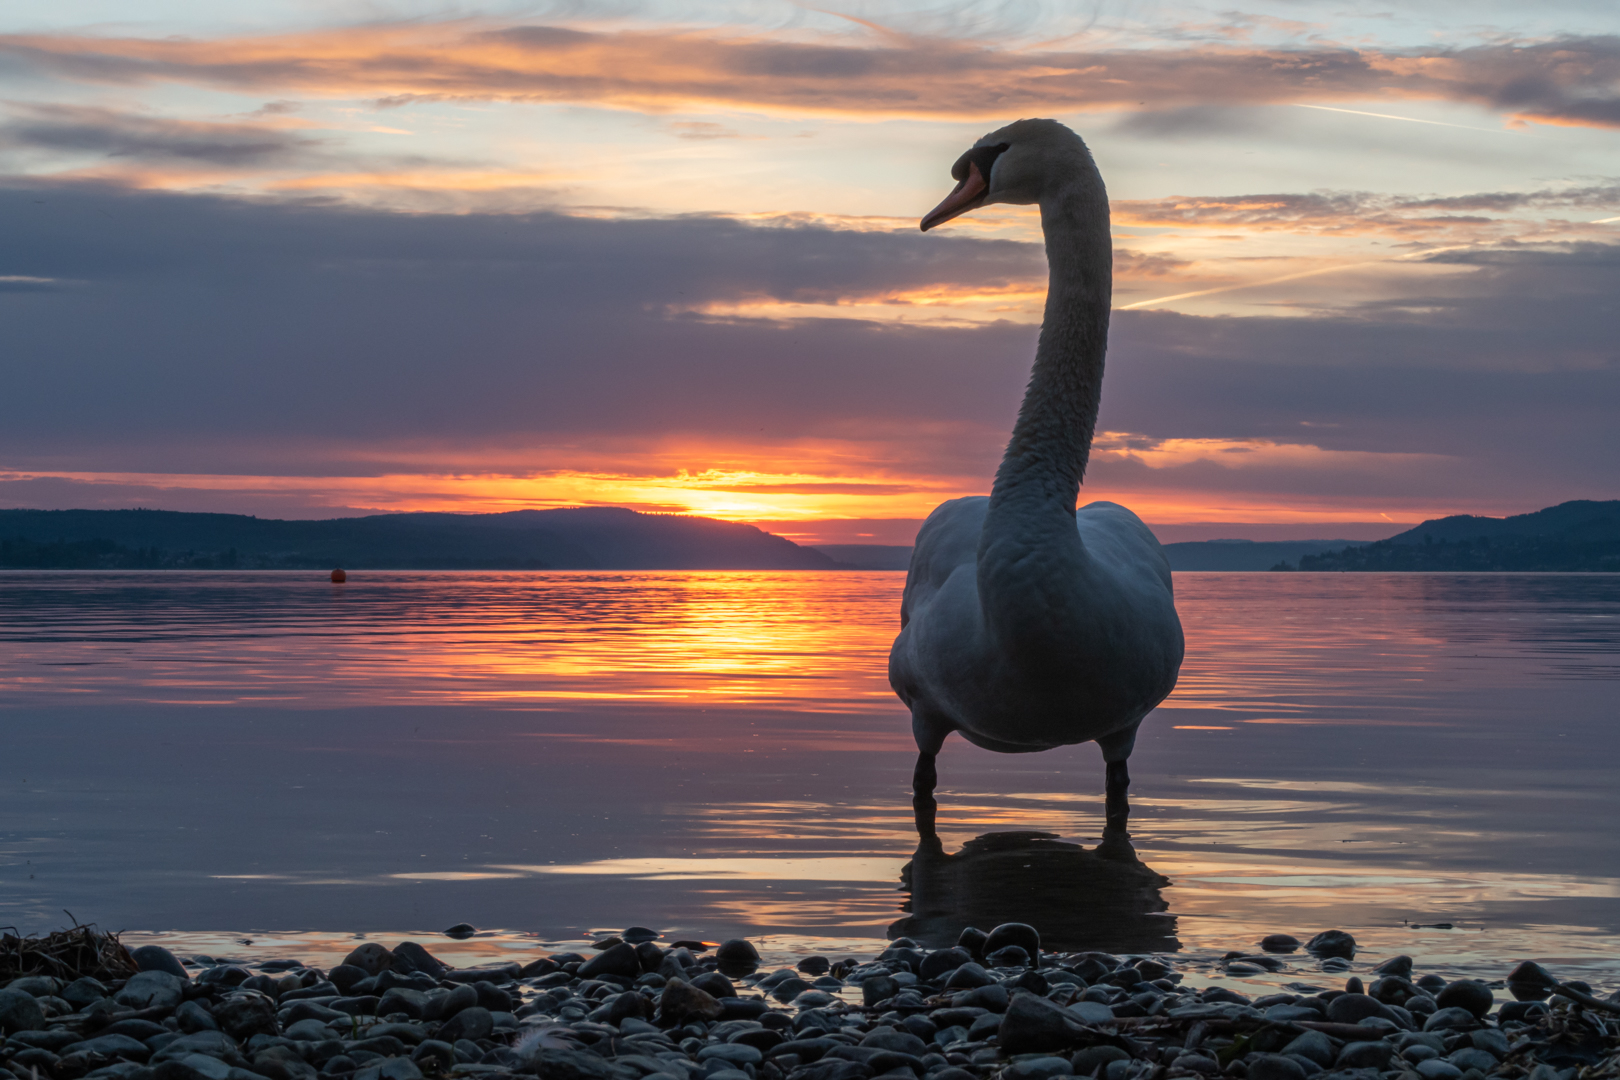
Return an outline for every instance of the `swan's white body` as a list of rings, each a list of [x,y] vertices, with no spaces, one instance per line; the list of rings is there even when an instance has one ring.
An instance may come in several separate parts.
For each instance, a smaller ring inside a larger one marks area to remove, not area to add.
[[[1174,605],[1170,568],[1157,540],[1136,515],[1115,503],[1099,502],[1075,509],[1097,415],[1111,291],[1111,248],[1106,191],[1080,138],[1054,121],[1020,121],[981,139],[953,170],[963,184],[926,220],[923,228],[987,202],[1039,203],[1051,274],[1045,317],[1029,389],[990,496],[950,500],[932,512],[917,536],[904,594],[901,631],[890,654],[890,684],[910,709],[919,752],[918,795],[933,789],[933,757],[952,730],[978,746],[998,752],[1028,752],[1097,740],[1109,765],[1110,810],[1124,808],[1125,768],[1141,720],[1173,690],[1183,654],[1183,636]]]

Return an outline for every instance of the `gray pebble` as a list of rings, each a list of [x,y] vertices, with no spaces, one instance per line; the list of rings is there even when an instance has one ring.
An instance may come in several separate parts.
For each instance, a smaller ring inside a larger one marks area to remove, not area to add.
[[[1248,1080],[1305,1080],[1306,1073],[1303,1067],[1291,1057],[1279,1054],[1258,1053],[1249,1055],[1245,1060]]]
[[[0,1033],[6,1034],[43,1028],[45,1020],[43,1009],[31,994],[9,988],[0,991]]]
[[[1374,1041],[1350,1042],[1340,1052],[1334,1063],[1334,1069],[1372,1068],[1381,1070],[1386,1067],[1393,1054],[1394,1048],[1391,1044],[1380,1040]]]
[[[117,1003],[133,1009],[172,1009],[181,1002],[185,989],[185,981],[174,975],[162,970],[146,970],[133,975],[113,998]]]

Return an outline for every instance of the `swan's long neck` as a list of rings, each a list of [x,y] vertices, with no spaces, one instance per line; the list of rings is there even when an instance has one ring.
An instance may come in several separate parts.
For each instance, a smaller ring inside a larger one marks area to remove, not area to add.
[[[1050,274],[1045,314],[1033,369],[1021,410],[995,480],[980,547],[981,557],[1000,539],[1018,538],[1071,545],[1083,557],[1073,516],[1090,449],[1099,406],[1110,308],[1112,256],[1107,199],[1101,183],[1092,173],[1089,183],[1077,182],[1040,205]]]

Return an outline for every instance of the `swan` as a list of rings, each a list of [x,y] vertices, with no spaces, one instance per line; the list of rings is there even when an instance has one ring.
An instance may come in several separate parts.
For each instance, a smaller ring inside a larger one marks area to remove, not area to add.
[[[913,780],[915,805],[932,809],[937,754],[951,731],[987,750],[1018,754],[1095,740],[1106,761],[1106,811],[1109,822],[1122,825],[1129,811],[1127,763],[1141,720],[1173,690],[1185,649],[1168,562],[1152,531],[1129,509],[1106,501],[1075,508],[1098,413],[1110,310],[1112,257],[1108,202],[1103,181],[1083,140],[1058,121],[1026,118],[984,136],[952,165],[956,188],[919,223],[923,231],[989,203],[1039,204],[1050,276],[1044,318],[1027,391],[989,495],[952,499],[932,510],[916,537],[903,595],[900,632],[890,653],[890,685],[910,710],[918,757]]]

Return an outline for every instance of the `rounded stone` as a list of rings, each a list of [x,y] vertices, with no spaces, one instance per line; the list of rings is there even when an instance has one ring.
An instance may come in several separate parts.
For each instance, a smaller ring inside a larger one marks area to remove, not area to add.
[[[740,1067],[746,1065],[760,1065],[763,1061],[763,1054],[758,1048],[740,1043],[723,1043],[706,1046],[698,1053],[699,1064],[713,1060],[718,1060]]]
[[[1482,1072],[1489,1072],[1497,1066],[1497,1058],[1488,1052],[1474,1047],[1469,1046],[1460,1049],[1447,1056],[1446,1060],[1465,1072],[1470,1069],[1476,1069]]]
[[[1533,1023],[1535,1019],[1546,1014],[1550,1011],[1546,1005],[1536,1000],[1519,1000],[1502,1005],[1498,1017],[1500,1023]]]
[[[917,973],[923,979],[932,981],[941,977],[972,961],[972,955],[960,946],[937,951],[927,955],[919,966]]]
[[[135,1009],[147,1009],[152,1008],[171,1009],[178,1005],[183,998],[186,981],[165,971],[147,969],[131,977],[114,998],[117,1003]]]
[[[591,979],[604,974],[615,975],[631,979],[638,977],[642,972],[641,959],[637,954],[634,946],[622,942],[602,951],[579,967],[578,976],[582,979]]]
[[[1300,946],[1299,940],[1291,935],[1280,933],[1265,936],[1258,944],[1263,951],[1274,953],[1291,953],[1297,950]]]
[[[45,1025],[44,1011],[32,995],[16,990],[0,990],[0,1033],[9,1034],[16,1032],[42,1029]]]
[[[412,941],[405,941],[395,946],[391,952],[392,959],[391,970],[401,974],[424,973],[435,979],[442,977],[449,970],[449,966],[436,958],[424,946]],[[338,968],[328,978],[341,987],[336,978]]]
[[[1424,1032],[1442,1030],[1467,1030],[1477,1026],[1478,1020],[1469,1010],[1458,1007],[1449,1007],[1438,1010],[1425,1021],[1423,1028]]]
[[[754,945],[745,939],[731,939],[721,944],[716,950],[715,957],[722,965],[734,967],[757,966],[761,959]]]
[[[900,984],[891,976],[878,976],[863,980],[861,984],[863,999],[863,1005],[869,1007],[891,998],[900,992]]]
[[[1106,1068],[1109,1063],[1117,1061],[1128,1062],[1132,1059],[1128,1053],[1119,1047],[1108,1045],[1099,1045],[1082,1049],[1073,1055],[1071,1062],[1074,1074],[1083,1077],[1088,1077]]]
[[[1306,1080],[1306,1071],[1300,1063],[1285,1055],[1268,1053],[1256,1053],[1248,1056],[1245,1060],[1248,1080]]]
[[[997,1032],[1001,1049],[1008,1054],[1047,1053],[1075,1044],[1083,1030],[1076,1016],[1055,1003],[1030,993],[1018,993],[1006,1007]]]
[[[1357,1024],[1369,1017],[1374,1017],[1393,1020],[1393,1016],[1383,1004],[1369,996],[1357,993],[1344,993],[1333,998],[1328,1004],[1326,1015],[1327,1020],[1334,1023]]]
[[[1314,1030],[1307,1030],[1282,1048],[1283,1055],[1299,1057],[1310,1060],[1322,1068],[1327,1068],[1333,1065],[1336,1054],[1332,1041],[1324,1033]]]
[[[827,957],[820,955],[812,955],[800,959],[796,966],[797,970],[809,975],[816,976],[825,974],[831,970],[831,963]]]
[[[1415,1071],[1426,1080],[1460,1080],[1464,1072],[1450,1063],[1437,1057],[1418,1062],[1415,1067]]]
[[[669,981],[659,994],[659,1017],[662,1023],[669,1025],[695,1020],[710,1021],[718,1018],[724,1012],[720,1002],[711,995],[678,978]]]
[[[957,941],[957,947],[966,951],[976,959],[983,957],[983,949],[988,937],[984,932],[974,927],[967,927],[962,930]]]
[[[960,965],[951,973],[945,984],[946,989],[969,989],[992,984],[997,980],[978,963],[969,962]]]
[[[1455,1008],[1467,1009],[1475,1018],[1483,1018],[1489,1011],[1495,999],[1490,989],[1480,982],[1468,979],[1459,979],[1447,985],[1436,997],[1436,1002],[1440,1010]]]
[[[1394,1047],[1389,1043],[1380,1040],[1372,1041],[1349,1042],[1340,1052],[1334,1064],[1334,1070],[1345,1069],[1369,1068],[1381,1070],[1385,1068],[1393,1054]]]
[[[374,976],[392,967],[393,955],[381,944],[374,942],[367,942],[354,949],[345,958],[342,964],[360,968],[368,976]]]
[[[244,1041],[256,1034],[276,1035],[276,1009],[274,1003],[265,995],[251,991],[239,991],[228,996],[215,1010],[214,1019],[221,1029],[233,1039]]]
[[[710,971],[690,979],[690,985],[707,993],[717,999],[737,997],[737,992],[733,983],[729,978],[717,971]],[[786,982],[796,980],[782,980]]]
[[[158,945],[145,945],[132,950],[131,955],[140,971],[164,971],[185,981],[189,981],[190,977],[185,968],[170,950]]]
[[[1003,1080],[1049,1080],[1054,1077],[1072,1076],[1073,1070],[1070,1061],[1062,1057],[1048,1056],[1023,1059],[1008,1066],[1001,1074]]]
[[[1411,956],[1402,954],[1391,958],[1374,967],[1374,973],[1384,976],[1391,976],[1410,981],[1413,969],[1413,960]]]
[[[295,1022],[287,1026],[284,1032],[285,1037],[299,1041],[312,1041],[317,1042],[324,1041],[333,1037],[333,1032],[324,1022],[313,1018],[309,1018]]]
[[[1353,960],[1356,949],[1356,942],[1352,935],[1341,930],[1328,930],[1315,935],[1305,945],[1306,950],[1320,959],[1335,957]]]
[[[441,1026],[436,1037],[441,1040],[453,1043],[461,1039],[476,1040],[489,1037],[494,1028],[493,1017],[489,1010],[475,1005],[458,1012]]]
[[[1022,948],[1035,966],[1039,966],[1040,948],[1040,936],[1033,926],[1022,923],[1002,923],[990,932],[982,946],[982,954],[988,957],[1009,946],[1016,946]]]
[[[1028,967],[1030,963],[1030,954],[1023,948],[1016,945],[1009,945],[996,950],[987,955],[986,961],[992,968]]]
[[[1557,984],[1557,979],[1546,969],[1540,965],[1530,961],[1525,961],[1516,966],[1507,976],[1507,988],[1517,1001],[1540,1001],[1549,996],[1552,987]]]

